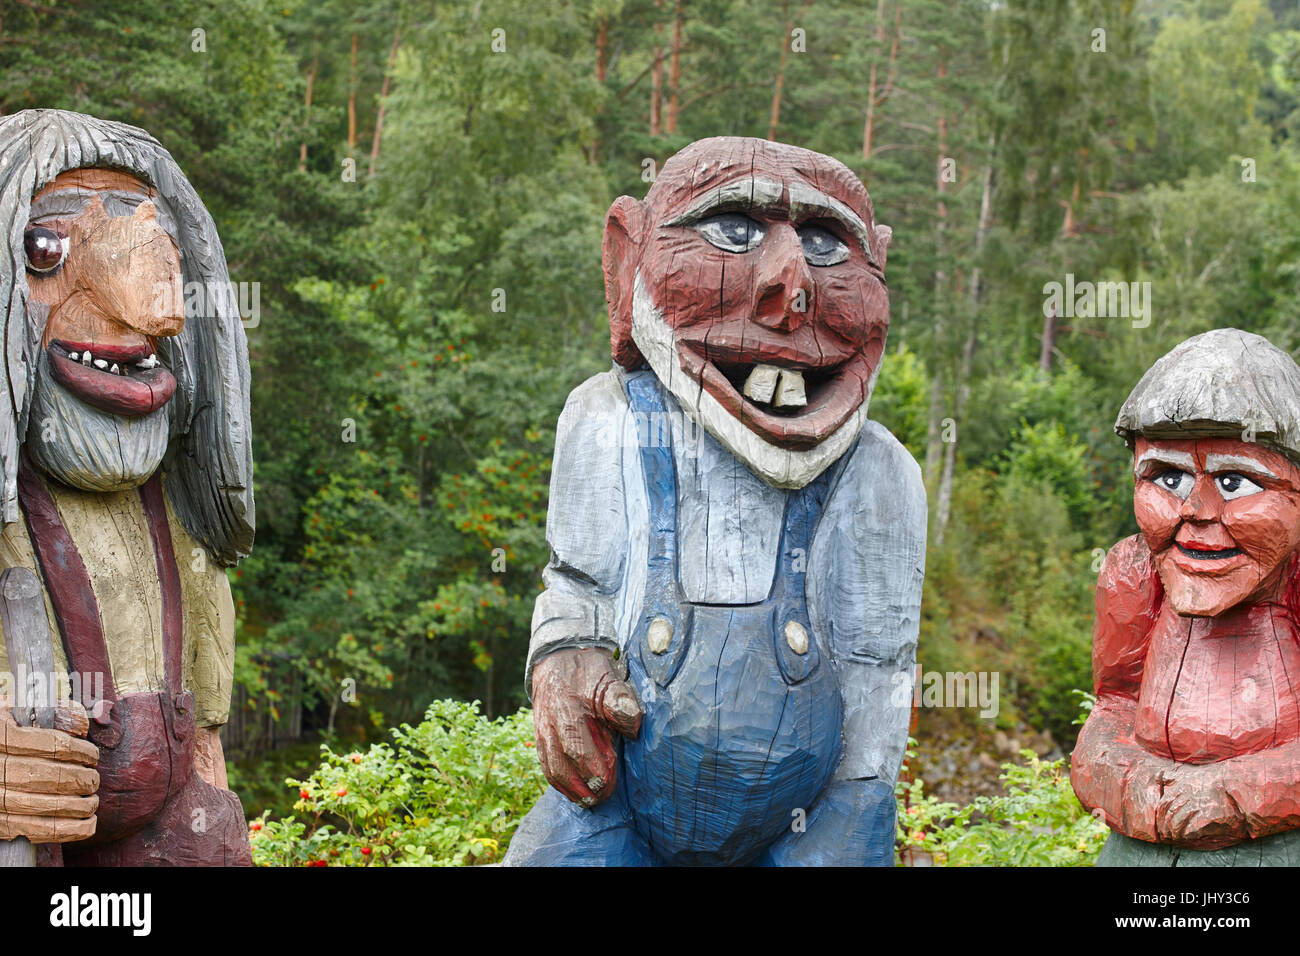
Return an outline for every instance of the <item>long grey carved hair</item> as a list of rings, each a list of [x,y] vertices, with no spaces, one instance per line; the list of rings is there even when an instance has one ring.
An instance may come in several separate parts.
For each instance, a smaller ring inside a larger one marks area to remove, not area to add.
[[[17,467],[28,421],[45,320],[39,309],[30,315],[24,239],[32,196],[63,172],[92,166],[127,171],[155,188],[169,214],[165,224],[178,245],[184,283],[201,283],[204,289],[229,289],[229,275],[223,249],[210,215],[170,154],[150,134],[131,126],[62,110],[28,110],[0,119],[0,224],[8,223],[9,256],[0,258],[0,309],[4,322],[3,346],[9,401],[0,401],[0,465],[3,471],[3,522],[18,521]],[[169,405],[169,446],[163,466],[167,494],[182,523],[222,564],[231,565],[249,552],[254,536],[255,513],[253,497],[247,346],[235,296],[204,296],[205,314],[188,318],[180,335],[158,339],[159,358],[177,378],[177,390]]]

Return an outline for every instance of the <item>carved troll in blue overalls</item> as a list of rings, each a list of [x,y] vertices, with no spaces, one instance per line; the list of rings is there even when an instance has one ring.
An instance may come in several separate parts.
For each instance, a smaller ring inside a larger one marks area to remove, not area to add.
[[[861,182],[841,163],[811,151],[755,139],[724,137],[695,142],[668,161],[643,202],[618,198],[606,219],[603,258],[615,367],[573,391],[558,424],[547,527],[551,556],[533,618],[527,680],[534,706],[538,755],[551,786],[520,825],[505,862],[519,865],[892,865],[896,815],[894,784],[906,746],[923,574],[927,506],[918,466],[896,439],[865,414],[885,346],[890,313],[883,271],[891,230],[875,224],[871,200]]]

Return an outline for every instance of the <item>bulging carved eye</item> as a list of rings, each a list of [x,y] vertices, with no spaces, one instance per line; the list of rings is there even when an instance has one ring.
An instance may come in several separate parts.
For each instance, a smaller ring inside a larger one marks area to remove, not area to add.
[[[68,241],[49,228],[34,225],[26,230],[24,238],[25,252],[29,271],[39,275],[48,275],[56,271],[67,258]]]
[[[1185,500],[1189,495],[1194,485],[1195,478],[1192,474],[1176,469],[1169,469],[1153,477],[1152,481],[1181,500]]]
[[[748,217],[738,213],[723,213],[701,220],[696,227],[704,238],[714,246],[727,252],[738,253],[746,252],[758,246],[764,235],[764,229],[756,222]]]
[[[1215,484],[1224,500],[1230,500],[1255,494],[1265,490],[1260,485],[1239,473],[1229,473],[1216,476]]]
[[[849,247],[829,230],[818,225],[809,225],[800,229],[799,234],[806,259],[811,264],[817,266],[828,266],[842,263],[849,258]]]

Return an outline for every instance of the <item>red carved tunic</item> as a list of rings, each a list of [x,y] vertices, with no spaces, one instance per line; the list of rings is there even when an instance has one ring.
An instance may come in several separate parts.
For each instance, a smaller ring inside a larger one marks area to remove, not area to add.
[[[1179,617],[1167,603],[1152,630],[1144,664],[1135,724],[1135,738],[1148,752],[1186,763],[1206,763],[1273,748],[1300,739],[1300,633],[1286,608],[1273,604],[1241,606],[1213,619]]]

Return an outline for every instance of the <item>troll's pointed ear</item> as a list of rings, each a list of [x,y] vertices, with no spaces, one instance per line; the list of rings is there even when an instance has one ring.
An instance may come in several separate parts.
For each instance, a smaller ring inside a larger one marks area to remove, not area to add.
[[[621,196],[613,202],[606,219],[602,247],[602,259],[607,305],[610,320],[611,350],[614,361],[629,370],[639,367],[643,360],[631,337],[634,282],[640,258],[645,211],[642,203],[629,196]]]
[[[883,272],[886,266],[887,252],[892,240],[892,227],[876,224],[874,228],[875,240],[875,253],[879,261],[880,268]]]

